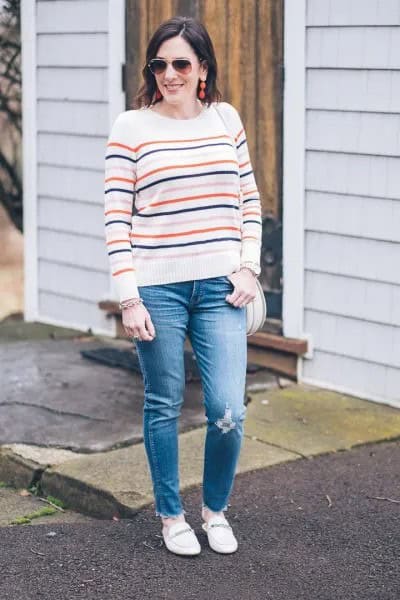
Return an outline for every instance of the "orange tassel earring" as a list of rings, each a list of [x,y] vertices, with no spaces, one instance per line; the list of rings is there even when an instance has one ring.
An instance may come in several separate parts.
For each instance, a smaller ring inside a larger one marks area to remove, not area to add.
[[[199,87],[200,85],[200,91],[199,89],[198,95],[199,99],[203,100],[204,99],[206,95],[205,90],[206,86],[206,82],[204,81],[200,81]]]
[[[156,100],[160,100],[162,97],[162,95],[159,89],[157,87],[155,98]]]

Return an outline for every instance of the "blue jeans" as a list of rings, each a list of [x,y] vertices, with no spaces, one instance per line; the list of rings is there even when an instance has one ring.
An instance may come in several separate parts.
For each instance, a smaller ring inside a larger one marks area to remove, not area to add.
[[[226,295],[233,291],[233,285],[226,276],[206,279],[140,287],[139,291],[145,305],[151,316],[157,335],[152,341],[137,341],[136,346],[144,382],[145,393],[143,426],[145,447],[153,483],[156,514],[163,517],[176,516],[184,512],[179,492],[178,421],[182,405],[185,382],[184,359],[184,341],[188,334],[196,359],[201,377],[207,423],[203,477],[203,505],[216,512],[226,510],[233,483],[243,435],[243,422],[246,411],[244,401],[247,355],[246,320],[246,308],[236,308],[225,300]]]

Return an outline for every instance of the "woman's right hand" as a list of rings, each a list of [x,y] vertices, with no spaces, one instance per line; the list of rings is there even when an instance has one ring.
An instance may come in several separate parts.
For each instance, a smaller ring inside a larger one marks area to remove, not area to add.
[[[139,304],[131,307],[122,309],[122,321],[126,335],[130,337],[136,338],[137,341],[152,341],[155,336],[155,330],[149,313],[143,304]]]

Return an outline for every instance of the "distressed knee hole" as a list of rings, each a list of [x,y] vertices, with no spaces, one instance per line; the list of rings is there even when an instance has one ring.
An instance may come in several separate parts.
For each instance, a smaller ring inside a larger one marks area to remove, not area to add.
[[[236,423],[233,421],[232,416],[232,410],[228,407],[230,406],[226,405],[224,416],[220,419],[219,418],[216,422],[217,427],[220,428],[223,434],[227,433],[236,427]]]

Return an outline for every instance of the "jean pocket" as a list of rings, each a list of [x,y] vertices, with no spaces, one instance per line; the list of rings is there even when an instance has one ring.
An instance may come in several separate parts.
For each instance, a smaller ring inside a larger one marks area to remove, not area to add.
[[[234,286],[234,285],[231,280],[230,280],[228,276],[223,276],[219,278],[222,280],[220,281],[222,281],[230,286],[231,290]]]

